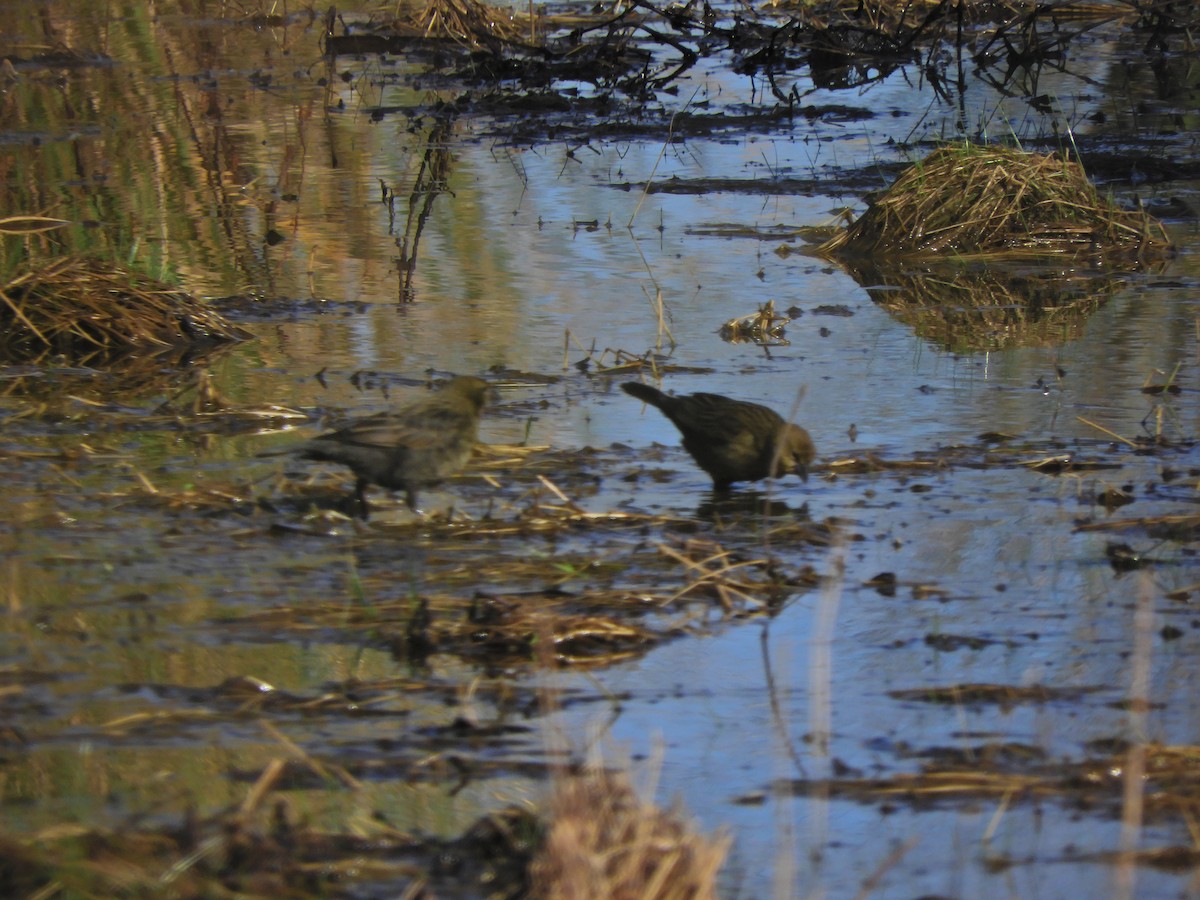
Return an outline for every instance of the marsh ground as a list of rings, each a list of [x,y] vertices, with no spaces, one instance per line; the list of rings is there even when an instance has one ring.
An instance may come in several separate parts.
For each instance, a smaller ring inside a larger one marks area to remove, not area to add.
[[[4,829],[54,845],[75,826],[121,833],[239,807],[276,759],[291,761],[268,782],[291,816],[329,835],[458,837],[484,815],[541,798],[551,766],[596,742],[638,762],[658,755],[658,793],[735,838],[722,883],[727,896],[1023,896],[1194,894],[1197,627],[1198,327],[1196,65],[1183,48],[1154,49],[1127,18],[1082,27],[1052,61],[970,67],[954,90],[930,74],[956,70],[952,53],[829,74],[803,55],[748,69],[740,50],[701,56],[667,84],[559,82],[543,93],[515,81],[468,85],[436,52],[326,53],[324,16],[250,17],[230,8],[54,3],[0,8],[5,56],[2,149],[5,214],[58,216],[72,224],[37,240],[5,238],[9,265],[26,249],[100,253],[202,293],[255,338],[221,353],[133,368],[51,360],[0,370],[5,477],[0,532],[7,623],[0,637]],[[954,270],[913,264],[883,280],[805,255],[801,228],[830,225],[937,142],[972,138],[1076,152],[1106,192],[1157,212],[1179,249],[1166,264],[1119,273],[1071,261]],[[412,522],[397,497],[364,526],[337,515],[345,473],[255,457],[339,417],[377,410],[447,372],[485,374],[502,393],[481,429],[492,450],[429,503],[435,520]],[[710,390],[770,404],[806,425],[821,455],[813,476],[714,498],[667,422],[615,388],[652,367],[669,390]],[[720,326],[771,301],[791,318],[780,341],[730,343]],[[335,34],[371,34],[364,14],[342,13]],[[412,877],[401,865],[378,876],[389,891]],[[1111,854],[1132,847],[1146,852],[1134,869]]]

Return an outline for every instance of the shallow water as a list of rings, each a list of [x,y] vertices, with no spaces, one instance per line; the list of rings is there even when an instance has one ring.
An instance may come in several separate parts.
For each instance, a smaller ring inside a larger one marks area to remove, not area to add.
[[[56,107],[55,69],[23,65],[4,102],[27,113],[6,128],[7,208],[103,223],[71,228],[68,243],[151,261],[202,295],[262,297],[247,326],[257,336],[211,364],[215,386],[234,403],[359,414],[416,391],[429,370],[495,374],[503,399],[481,428],[485,442],[619,449],[581,507],[672,515],[730,543],[757,526],[708,511],[708,481],[681,449],[671,424],[614,388],[626,376],[593,375],[606,350],[642,355],[661,346],[654,300],[661,291],[675,345],[665,386],[752,398],[794,415],[812,434],[825,466],[805,484],[786,479],[770,490],[796,514],[838,523],[835,546],[769,545],[786,568],[814,567],[831,587],[797,591],[772,618],[721,619],[626,663],[548,676],[519,665],[498,672],[445,653],[423,675],[446,690],[392,701],[379,717],[292,718],[287,735],[314,753],[349,763],[400,733],[426,739],[462,711],[526,728],[508,742],[469,748],[491,768],[451,795],[435,781],[377,776],[370,799],[398,827],[455,835],[483,811],[539,793],[542,718],[470,692],[472,684],[559,685],[573,702],[551,720],[581,745],[590,724],[640,760],[662,745],[659,797],[678,797],[706,828],[729,827],[737,839],[725,881],[730,896],[851,896],[880,868],[877,896],[1053,896],[1108,893],[1113,869],[1081,855],[1116,850],[1120,822],[1052,799],[970,800],[933,807],[774,793],[775,783],[845,771],[874,776],[918,770],[917,751],[1012,741],[1064,762],[1083,758],[1088,741],[1135,736],[1142,725],[1120,706],[1130,693],[1136,597],[1152,598],[1149,739],[1193,743],[1199,710],[1189,678],[1198,657],[1193,609],[1164,595],[1196,583],[1195,540],[1075,529],[1107,515],[1093,497],[1108,484],[1131,485],[1135,500],[1110,518],[1194,513],[1197,470],[1198,238],[1194,216],[1168,222],[1180,254],[1161,271],[1121,276],[1104,303],[1064,338],[977,352],[950,349],[890,315],[848,272],[800,253],[780,254],[776,226],[827,225],[933,138],[997,132],[1052,146],[1066,130],[1099,155],[1132,146],[1195,168],[1189,130],[1144,145],[1129,108],[1169,115],[1188,101],[1159,100],[1151,76],[1116,62],[1117,36],[1094,32],[1072,74],[1045,74],[1035,91],[1058,99],[1047,117],[974,81],[962,107],[943,103],[908,70],[862,91],[815,90],[803,102],[849,106],[862,114],[800,118],[667,140],[660,126],[611,140],[580,133],[508,141],[522,121],[464,113],[439,133],[431,117],[396,111],[430,100],[403,59],[322,59],[313,25],[253,29],[232,21],[128,12],[103,24],[99,46],[114,63],[66,69],[65,95],[97,104]],[[65,375],[46,411],[18,394],[3,399],[9,450],[63,452],[57,457],[13,456],[2,537],[10,626],[1,643],[5,671],[48,675],[16,693],[8,712],[27,735],[0,795],[11,827],[109,820],[185,797],[236,804],[278,745],[252,716],[234,722],[218,684],[249,674],[284,690],[317,696],[346,681],[404,677],[397,658],[326,623],[303,636],[247,627],[244,617],[277,605],[303,611],[346,596],[377,604],[444,587],[444,548],[335,532],[272,531],[297,517],[238,506],[246,498],[281,498],[281,463],[253,456],[295,436],[206,434],[121,419],[73,398],[89,385]],[[836,461],[870,452],[894,460],[979,442],[985,432],[1004,432],[1029,459],[1069,450],[1114,468],[1057,476],[1010,465],[837,475]],[[412,183],[427,145],[449,151],[449,175],[421,234],[411,302],[402,304],[398,264]],[[944,706],[892,697],[889,691],[970,683],[1093,689],[1068,701]],[[621,533],[492,544],[480,552],[625,563],[633,542]],[[763,86],[715,66],[691,72],[672,102],[738,110]],[[729,345],[717,330],[769,300],[797,311],[782,346]],[[1198,201],[1193,182],[1144,183],[1129,166],[1110,181],[1119,196]],[[293,803],[332,829],[345,822],[338,792],[288,791]],[[156,497],[194,485],[230,491],[227,507],[178,510]],[[1114,572],[1104,554],[1112,540],[1126,541],[1158,562],[1147,572]],[[1139,870],[1139,896],[1194,892],[1188,875]],[[51,5],[64,38],[88,47],[94,16]],[[1144,847],[1191,843],[1184,823],[1170,819],[1144,831]],[[148,416],[168,388],[111,398]],[[2,9],[6,34],[37,33],[20,4]],[[183,709],[195,716],[154,727],[123,720]],[[488,492],[475,482],[460,491],[467,511],[485,508]],[[1151,452],[1124,444],[1160,429],[1171,444]],[[1151,396],[1139,389],[1173,374],[1182,394]],[[865,583],[885,571],[900,579],[893,597]],[[943,636],[976,638],[976,648],[944,649]]]

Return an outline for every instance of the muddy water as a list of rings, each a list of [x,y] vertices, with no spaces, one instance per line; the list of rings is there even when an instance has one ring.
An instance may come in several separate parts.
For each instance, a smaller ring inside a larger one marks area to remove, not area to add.
[[[860,91],[812,90],[803,101],[852,111],[706,129],[669,140],[662,123],[604,139],[564,125],[554,138],[522,118],[468,112],[439,127],[417,65],[395,57],[325,58],[308,17],[258,29],[217,15],[111,13],[49,5],[61,42],[108,57],[61,67],[23,62],[4,93],[5,210],[69,218],[67,248],[138,260],[207,296],[252,295],[227,307],[257,338],[212,361],[213,385],[237,408],[278,404],[314,414],[371,411],[420,390],[428,370],[494,374],[503,399],[482,425],[486,442],[543,444],[563,453],[556,479],[584,509],[666,515],[721,543],[766,548],[790,571],[812,566],[828,586],[796,591],[771,619],[671,612],[696,633],[587,673],[537,673],[529,662],[493,666],[445,652],[416,667],[315,610],[338,600],[385,606],[415,594],[507,588],[463,576],[463,547],[397,527],[394,503],[368,531],[304,519],[291,469],[253,454],[296,437],[245,423],[212,433],[155,416],[184,380],[106,395],[102,378],[46,368],[4,397],[6,469],[3,551],[9,625],[0,645],[13,685],[5,715],[21,731],[0,794],[10,828],[122,821],[128,814],[236,804],[281,744],[258,719],[242,678],[252,676],[310,702],[367,682],[390,684],[362,708],[270,720],[312,756],[366,768],[372,791],[349,811],[342,791],[291,785],[289,801],[331,831],[381,812],[394,827],[454,835],[484,811],[539,795],[544,749],[537,690],[556,685],[570,702],[550,720],[580,745],[599,722],[618,749],[642,760],[662,748],[659,796],[678,796],[706,828],[730,827],[737,839],[725,882],[731,896],[851,896],[876,872],[879,896],[1056,896],[1107,893],[1120,829],[1110,792],[1081,811],[1072,800],[971,797],[938,803],[812,795],[799,781],[913,773],[939,752],[1008,743],[1039,761],[1081,761],[1095,741],[1141,738],[1192,745],[1200,722],[1192,682],[1199,644],[1191,604],[1166,595],[1200,581],[1193,530],[1165,536],[1144,525],[1087,532],[1078,525],[1194,513],[1196,496],[1197,239],[1194,215],[1168,220],[1181,252],[1165,269],[1105,280],[1098,309],[1056,333],[970,345],[895,318],[848,272],[796,252],[801,241],[777,228],[827,224],[932,139],[982,133],[1055,146],[1067,129],[1095,155],[1185,161],[1190,132],[1165,135],[1127,111],[1178,113],[1145,72],[1114,62],[1119,36],[1093,33],[1077,66],[1025,88],[1057,100],[1049,115],[973,81],[962,105],[944,103],[910,71]],[[795,410],[823,457],[813,479],[773,486],[784,516],[834,525],[833,546],[771,541],[760,517],[717,509],[670,425],[594,373],[618,352],[663,354],[671,390],[712,390]],[[581,595],[603,581],[590,564],[637,568],[636,537],[600,530],[552,542],[531,536],[480,545],[479,555],[566,561]],[[444,185],[421,232],[409,303],[399,267],[412,187],[430,148],[449,152]],[[670,108],[743,111],[764,87],[713,65],[689,74]],[[965,684],[1051,687],[1069,692],[1046,702],[932,704],[891,692]],[[724,342],[719,325],[768,301],[795,311],[782,346]],[[1197,204],[1194,183],[1146,181],[1146,164],[1105,171],[1119,196]],[[837,468],[845,458],[928,459],[941,451],[940,465],[863,474]],[[1164,816],[1141,835],[1144,848],[1191,844],[1185,822]],[[1140,870],[1145,896],[1186,894],[1189,875]],[[1145,667],[1154,710],[1142,721],[1126,710],[1136,666]],[[445,492],[478,517],[494,491],[476,478]],[[1048,475],[1021,463],[1066,452],[1098,467]],[[1148,570],[1117,572],[1105,554],[1117,542],[1153,559]],[[515,725],[503,740],[462,739],[457,719]],[[4,34],[46,37],[18,5],[4,9]],[[451,793],[439,759],[469,757],[475,774]],[[274,625],[253,616],[280,608],[315,617],[310,628]],[[530,479],[497,471],[498,497],[515,505]],[[1135,502],[1108,513],[1096,500],[1108,486],[1128,487]],[[617,446],[599,461],[575,463],[571,451]],[[1143,394],[1173,373],[1182,394]],[[395,770],[369,769],[395,740]],[[660,292],[675,348],[657,326]],[[893,591],[867,582],[884,572],[899,580]]]

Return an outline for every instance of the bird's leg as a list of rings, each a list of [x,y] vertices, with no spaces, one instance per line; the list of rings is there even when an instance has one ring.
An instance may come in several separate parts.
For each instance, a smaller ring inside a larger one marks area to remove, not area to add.
[[[416,501],[416,492],[411,488],[406,488],[405,497],[406,504],[410,511],[417,512]]]
[[[365,522],[369,517],[369,506],[366,497],[365,492],[369,483],[366,479],[359,477],[356,482],[355,494],[360,514]]]

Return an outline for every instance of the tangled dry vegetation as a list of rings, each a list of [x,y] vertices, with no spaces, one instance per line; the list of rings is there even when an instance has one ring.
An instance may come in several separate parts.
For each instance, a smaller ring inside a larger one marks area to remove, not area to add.
[[[484,81],[514,81],[523,89],[545,89],[557,80],[581,80],[643,100],[665,88],[701,60],[729,53],[736,72],[763,76],[770,90],[764,95],[791,106],[802,98],[786,77],[798,67],[807,67],[818,85],[852,87],[883,79],[900,65],[920,62],[931,87],[947,96],[954,91],[948,60],[969,55],[984,79],[1007,84],[1017,66],[1059,62],[1077,37],[1113,19],[1139,34],[1148,49],[1167,49],[1197,27],[1195,6],[1156,0],[1109,2],[1024,3],[1013,0],[962,0],[953,4],[934,0],[907,2],[848,0],[780,0],[760,5],[742,3],[725,10],[700,2],[658,4],[644,0],[598,4],[589,11],[555,12],[487,4],[478,0],[427,0],[423,3],[398,3],[374,25],[374,34],[335,34],[336,12],[329,11],[326,48],[333,54],[385,50],[402,53],[414,43],[462,49],[463,54],[441,54],[435,65]],[[956,53],[937,52],[944,47],[957,48]]]
[[[532,897],[542,900],[608,900],[612,898],[642,898],[646,900],[712,900],[717,897],[717,876],[731,843],[727,836],[707,837],[691,830],[677,811],[667,812],[639,799],[626,774],[598,768],[576,775],[558,778],[551,803],[551,821],[541,849],[531,865]]]
[[[943,147],[907,169],[887,191],[871,202],[868,211],[852,225],[821,246],[817,252],[832,257],[901,257],[911,259],[936,259],[951,256],[957,259],[1065,256],[1084,257],[1120,268],[1132,268],[1170,253],[1171,244],[1161,224],[1141,210],[1124,210],[1100,195],[1079,164],[1057,154],[1043,155],[1009,148],[963,145]]]
[[[409,34],[427,39],[436,38],[447,39],[473,47],[486,47],[497,49],[502,45],[520,45],[528,38],[531,45],[535,39],[531,32],[531,20],[512,9],[495,7],[476,0],[431,0],[419,8],[400,13],[391,24],[397,34]]]
[[[0,287],[0,356],[11,362],[36,362],[55,355],[77,363],[113,360],[136,350],[207,346],[244,339],[249,336],[189,293],[112,264],[69,256],[32,266]]]

